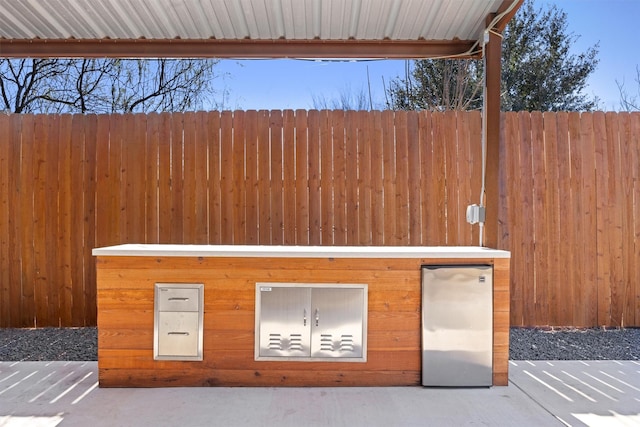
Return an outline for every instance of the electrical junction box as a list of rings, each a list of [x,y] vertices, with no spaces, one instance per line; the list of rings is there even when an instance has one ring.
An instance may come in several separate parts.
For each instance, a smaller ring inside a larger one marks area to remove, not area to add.
[[[484,206],[480,206],[475,204],[467,206],[466,216],[467,222],[471,224],[481,223],[485,223],[486,210]]]

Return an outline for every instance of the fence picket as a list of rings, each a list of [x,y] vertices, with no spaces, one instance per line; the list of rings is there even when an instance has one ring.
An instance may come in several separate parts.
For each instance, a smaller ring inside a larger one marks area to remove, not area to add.
[[[516,270],[521,270],[524,281],[520,285],[523,289],[524,312],[522,314],[523,324],[536,324],[536,309],[535,304],[537,297],[536,293],[535,272],[536,249],[534,237],[536,237],[535,230],[534,180],[533,161],[533,147],[531,143],[532,138],[531,131],[532,123],[530,114],[518,113],[521,140],[520,141],[520,168],[518,172],[521,179],[520,193],[513,193],[514,201],[520,205],[520,221],[517,225],[517,229],[521,232],[522,239],[520,243],[520,251],[521,257],[517,258],[519,265],[515,266]],[[519,318],[518,313],[514,313],[512,320]]]
[[[220,124],[221,128],[221,134],[220,141],[221,147],[220,154],[221,158],[220,187],[220,214],[221,244],[234,244],[234,232],[233,228],[234,220],[233,204],[234,178],[233,170],[234,166],[233,159],[233,132],[234,120],[232,112],[224,111],[221,116]]]
[[[605,143],[607,135],[605,114],[597,111],[594,115],[594,134],[596,145],[595,159],[596,169],[596,237],[599,248],[596,259],[597,267],[597,316],[598,322],[607,322],[611,317],[611,279],[610,256],[612,248],[608,225],[611,221],[608,205],[609,201],[609,178],[611,171],[609,170],[608,151]]]
[[[207,115],[207,143],[209,156],[208,161],[209,185],[208,189],[209,207],[209,218],[208,222],[209,240],[208,244],[220,244],[222,241],[221,218],[221,194],[222,190],[221,185],[221,157],[222,153],[221,128],[221,117],[219,112],[209,112]]]
[[[259,220],[258,222],[259,214],[258,210],[259,200],[259,194],[258,187],[259,183],[258,174],[258,158],[259,154],[258,145],[258,113],[254,110],[250,110],[245,112],[245,135],[246,157],[246,244],[259,244]]]
[[[620,308],[621,316],[620,323],[622,327],[635,322],[635,315],[633,299],[628,296],[635,294],[634,271],[638,269],[633,267],[634,261],[635,232],[634,228],[633,205],[624,210],[624,205],[616,204],[621,216],[622,248],[622,279],[620,289]],[[638,160],[635,156],[635,151],[632,117],[630,113],[620,113],[619,117],[619,153],[620,157],[619,186],[618,196],[624,200],[633,200],[634,194],[634,169],[636,177]]]
[[[525,225],[522,217],[527,208],[526,203],[527,199],[523,191],[522,181],[524,173],[524,166],[521,151],[523,136],[521,132],[520,116],[516,114],[509,114],[504,116],[504,131],[505,139],[510,142],[505,145],[505,164],[507,168],[505,174],[507,178],[504,183],[506,190],[505,200],[506,198],[508,216],[506,222],[512,226],[508,227],[508,245],[502,247],[510,247],[512,259],[512,267],[510,271],[511,290],[510,294],[511,322],[518,325],[524,324],[525,306],[525,293],[523,284],[528,282],[525,273],[525,266],[518,261],[529,257],[524,247],[525,237]],[[478,188],[476,195],[481,193]],[[507,243],[503,241],[503,245]]]
[[[171,177],[170,181],[171,215],[171,230],[169,242],[176,244],[184,243],[184,169],[184,136],[184,114],[172,114],[171,133]]]
[[[247,231],[246,231],[245,162],[245,112],[241,111],[236,111],[233,116],[233,127],[232,144],[233,144],[232,153],[233,158],[230,164],[232,168],[229,172],[231,179],[231,197],[229,198],[231,205],[224,210],[229,217],[228,222],[233,231],[232,244],[238,244],[242,242],[246,242]]]
[[[536,322],[545,322],[550,317],[549,306],[549,285],[547,276],[549,258],[548,251],[548,243],[552,235],[551,233],[547,208],[550,196],[546,189],[551,188],[551,183],[546,183],[545,176],[548,170],[545,164],[546,153],[543,116],[541,112],[532,112],[531,117],[532,147],[534,204],[535,244],[534,270],[540,274],[535,274],[535,315]]]
[[[84,228],[84,235],[82,252],[84,268],[84,281],[74,285],[74,301],[81,300],[77,305],[81,311],[79,315],[84,316],[84,323],[74,321],[73,326],[84,326],[95,325],[97,321],[97,292],[95,284],[96,270],[96,262],[91,252],[92,248],[96,247],[97,229],[96,223],[97,219],[95,196],[97,192],[97,160],[98,116],[90,115],[85,118],[84,137],[84,159],[85,163],[83,180],[85,192],[83,215],[85,215]]]
[[[324,110],[320,112],[319,122],[320,142],[320,181],[321,215],[322,219],[321,224],[321,239],[322,245],[335,245],[334,236],[335,217],[334,206],[334,181],[333,148],[332,127],[330,121],[330,111]]]
[[[383,145],[382,132],[381,113],[377,111],[372,112],[370,143],[371,147],[371,183],[372,187],[371,206],[371,223],[372,245],[380,246],[384,244],[384,225],[385,221],[384,212],[383,156]]]
[[[462,113],[457,115],[456,121],[457,131],[457,144],[456,161],[458,170],[457,183],[458,204],[459,202],[457,223],[460,230],[457,241],[464,245],[477,245],[477,239],[473,241],[473,230],[480,227],[467,224],[466,217],[466,207],[471,204],[478,203],[478,199],[479,189],[474,193],[472,192],[474,179],[479,179],[478,176],[474,176],[472,151],[472,147],[469,143],[469,129],[471,125],[472,115]],[[506,216],[506,211],[500,214]],[[502,195],[507,192],[501,192]]]
[[[285,110],[283,113],[282,147],[283,153],[282,161],[283,173],[283,207],[284,211],[283,216],[283,245],[294,245],[296,242],[296,191],[295,172],[296,168],[295,159],[295,118],[293,110]]]
[[[424,111],[419,113],[419,125],[421,138],[420,143],[420,158],[421,172],[420,177],[421,199],[421,221],[422,227],[421,245],[433,245],[437,240],[437,218],[433,211],[433,190],[435,187],[432,177],[434,170],[434,148],[432,118],[432,113]]]
[[[625,327],[634,325],[636,326],[640,325],[640,304],[638,304],[638,295],[640,295],[640,269],[637,262],[640,258],[640,168],[637,166],[640,165],[640,112],[636,112],[630,114],[630,133],[629,138],[626,142],[629,144],[631,153],[627,159],[632,166],[629,170],[633,184],[632,189],[632,197],[626,199],[627,201],[632,200],[633,207],[628,208],[628,215],[631,217],[629,226],[628,235],[630,240],[629,245],[629,250],[631,261],[624,266],[630,270],[628,287],[626,292],[627,306],[625,309]]]
[[[270,126],[271,156],[270,162],[271,176],[271,184],[270,188],[271,200],[271,244],[280,245],[284,244],[284,225],[283,220],[284,216],[283,195],[283,118],[281,110],[276,110],[271,112]]]
[[[557,126],[556,141],[555,147],[556,151],[554,155],[556,159],[554,175],[557,181],[557,192],[554,200],[556,204],[555,210],[557,215],[556,226],[559,239],[552,249],[555,251],[551,259],[563,260],[563,262],[555,263],[553,271],[555,275],[550,277],[557,291],[557,298],[555,302],[556,318],[556,324],[574,324],[573,309],[566,301],[574,301],[572,281],[566,280],[558,280],[559,276],[569,278],[574,276],[573,272],[576,263],[575,258],[576,250],[571,246],[575,239],[574,231],[572,225],[571,208],[574,203],[570,179],[571,164],[569,132],[569,119],[567,113],[556,113]]]
[[[158,243],[171,243],[172,217],[172,194],[171,190],[172,182],[171,154],[172,150],[172,116],[167,113],[161,113],[158,118],[157,127],[157,167],[158,187],[157,192],[158,196]]]
[[[409,245],[409,184],[408,180],[409,176],[409,161],[407,127],[407,114],[395,115],[395,133],[396,145],[395,143],[396,179],[395,186],[396,210],[395,214],[396,218],[395,241],[397,245]]]
[[[72,115],[60,115],[60,121],[58,129],[58,139],[57,143],[59,156],[57,173],[58,187],[57,202],[59,213],[57,228],[52,236],[54,240],[52,244],[57,244],[57,270],[55,275],[57,279],[48,286],[57,287],[59,306],[49,310],[49,317],[60,320],[53,326],[72,325],[72,306],[73,302],[72,293],[72,261],[73,257],[72,248],[72,240],[77,233],[81,235],[81,231],[76,233],[76,224],[82,224],[82,220],[72,223],[74,215],[72,201],[77,199],[72,191],[72,180],[81,180],[82,165],[72,165],[72,146],[74,142],[72,124]],[[79,194],[80,200],[83,194]]]
[[[195,232],[193,242],[200,244],[207,244],[209,241],[208,218],[208,187],[209,183],[208,172],[208,127],[206,123],[207,114],[203,112],[197,112],[195,115],[195,133],[196,137],[194,145],[195,150],[194,169],[195,188],[194,203]]]
[[[308,144],[307,121],[307,114],[306,110],[296,110],[295,115],[295,147],[296,171],[296,244],[301,245],[309,245],[309,239],[309,163],[310,161],[308,156],[309,150]]]
[[[544,175],[538,178],[544,180],[544,196],[543,200],[544,206],[545,225],[544,229],[547,237],[540,243],[546,246],[545,250],[546,258],[542,280],[548,292],[548,318],[550,324],[558,324],[560,305],[563,300],[563,284],[558,280],[560,264],[566,264],[556,262],[561,259],[558,249],[560,241],[566,239],[565,230],[560,229],[559,218],[559,195],[558,156],[557,147],[558,135],[557,114],[546,112],[542,116],[543,123],[544,155],[542,159],[544,163]]]
[[[203,219],[202,216],[201,200],[206,194],[199,186],[202,172],[199,168],[202,163],[202,159],[206,159],[207,155],[206,150],[203,154],[199,148],[201,145],[205,145],[198,142],[202,138],[199,134],[198,118],[197,113],[189,112],[184,114],[182,140],[183,158],[183,185],[184,197],[182,201],[183,216],[183,242],[206,243],[206,229],[203,233],[202,227],[207,225],[206,215]],[[206,174],[205,177],[205,184],[201,187],[206,188]]]
[[[161,129],[160,120],[160,115],[156,113],[152,113],[147,116],[145,134],[145,158],[147,159],[145,172],[146,178],[144,193],[145,197],[145,214],[144,218],[145,224],[145,241],[149,243],[159,243],[159,231],[160,227],[159,222],[159,191],[160,183],[158,182],[160,169],[159,168],[159,150],[160,138],[159,133]]]
[[[196,243],[203,243],[199,238],[199,234],[198,230],[199,226],[198,209],[198,171],[197,160],[199,155],[197,145],[197,140],[199,139],[196,113],[192,112],[188,112],[183,114],[182,143],[182,189],[184,193],[182,201],[182,212],[183,216],[182,227],[182,239],[181,243],[191,242]]]
[[[408,226],[409,239],[407,244],[414,246],[421,244],[422,238],[421,205],[420,168],[421,170],[420,157],[420,135],[418,112],[408,112],[407,117],[407,159],[408,163],[407,172],[408,194],[408,217],[409,221]]]
[[[372,152],[371,146],[372,130],[368,112],[361,111],[356,113],[356,117],[358,125],[358,188],[358,207],[359,219],[358,230],[359,240],[354,244],[368,246],[372,245],[372,232],[371,228],[372,220],[372,176],[371,172]],[[349,186],[348,181],[345,185]]]
[[[383,164],[384,206],[384,239],[385,245],[393,245],[397,244],[396,235],[396,218],[395,214],[396,210],[396,170],[394,121],[393,113],[385,110],[382,114],[382,128]]]
[[[320,176],[321,155],[320,148],[320,116],[319,111],[308,111],[308,165],[309,187],[309,243],[312,245],[319,245],[323,243],[321,233],[322,216],[321,211]]]
[[[267,244],[271,241],[271,220],[270,169],[271,162],[270,153],[270,135],[269,112],[263,110],[258,112],[258,172],[259,202],[258,206],[259,216],[259,244]]]
[[[15,172],[11,159],[11,153],[13,144],[11,140],[11,121],[8,115],[2,114],[0,117],[0,129],[5,130],[0,132],[0,301],[5,302],[0,304],[0,324],[11,324],[12,320],[10,307],[12,306],[8,303],[12,301],[11,295],[13,287],[11,283],[10,271],[8,267],[11,259],[10,250],[11,245],[10,238],[12,225],[10,219],[13,213],[12,207],[10,199],[13,192],[10,179]]]
[[[144,195],[146,188],[146,170],[144,166],[147,162],[146,155],[146,122],[147,116],[142,114],[138,115],[128,114],[123,116],[123,126],[122,143],[124,168],[122,172],[123,194],[122,212],[124,212],[122,221],[125,225],[123,238],[126,243],[138,243],[147,241],[146,232],[146,199]]]
[[[597,236],[597,200],[596,196],[597,186],[596,155],[596,144],[600,142],[596,140],[594,128],[594,113],[584,113],[581,117],[581,134],[582,178],[583,206],[585,210],[583,235],[585,239],[583,247],[585,251],[585,262],[582,266],[586,273],[585,283],[592,284],[583,288],[582,308],[586,325],[598,325],[598,268],[597,259],[598,255]]]
[[[336,162],[335,178],[340,184],[340,190],[336,196],[336,206],[340,207],[341,213],[340,217],[341,221],[337,224],[338,231],[343,235],[338,244],[358,245],[359,228],[359,212],[362,207],[358,204],[358,174],[360,166],[358,152],[358,136],[359,126],[357,112],[348,110],[344,122],[340,116],[340,121],[345,132],[339,134],[339,141],[336,141],[336,150],[339,155],[334,156],[340,160]],[[340,124],[336,123],[337,129]]]
[[[17,291],[14,295],[14,301],[19,302],[15,307],[23,310],[13,310],[18,315],[17,326],[22,327],[33,325],[35,317],[35,302],[33,290],[35,266],[33,252],[31,246],[34,239],[34,229],[32,197],[34,193],[33,140],[34,117],[28,114],[21,122],[15,121],[14,132],[13,136],[17,142],[14,153],[14,160],[16,165],[20,165],[19,169],[19,177],[16,183],[16,197],[14,206],[20,206],[16,214],[16,222],[15,226],[16,236],[14,240],[16,260],[20,260],[21,269],[12,268],[12,283],[19,284]]]
[[[89,300],[84,293],[94,274],[95,262],[85,248],[93,247],[95,243],[95,204],[91,195],[95,194],[95,145],[96,115],[74,115],[72,119],[71,148],[71,191],[71,216],[70,221],[72,229],[70,241],[71,245],[70,249],[71,253],[70,264],[71,281],[68,285],[71,300],[68,323],[61,322],[63,326],[87,325]]]
[[[446,169],[446,145],[448,142],[445,135],[444,126],[444,113],[436,112],[438,113],[431,113],[431,118],[433,145],[432,144],[433,155],[431,166],[431,171],[428,182],[430,198],[430,202],[427,208],[431,218],[431,224],[433,224],[434,236],[434,240],[426,243],[429,245],[447,245],[447,233],[448,225],[446,222],[446,196],[447,198],[445,173]]]
[[[566,212],[571,229],[570,234],[573,238],[568,244],[568,249],[571,253],[571,260],[573,264],[572,273],[568,280],[571,287],[572,303],[566,305],[571,314],[571,323],[579,327],[587,325],[587,320],[580,308],[582,303],[583,285],[586,281],[586,273],[583,267],[587,261],[584,246],[584,231],[585,205],[583,200],[582,177],[583,162],[582,158],[583,144],[581,132],[580,113],[573,112],[568,114],[568,128],[569,160],[570,168],[568,172],[570,176],[570,189],[571,199],[569,208]]]
[[[607,168],[609,172],[606,186],[607,198],[606,207],[608,220],[606,224],[606,231],[610,240],[610,247],[608,263],[611,271],[609,284],[610,292],[610,318],[605,321],[618,327],[623,324],[624,292],[624,267],[623,263],[624,253],[623,237],[624,225],[624,213],[618,201],[624,200],[625,195],[621,185],[623,181],[621,156],[622,152],[620,137],[621,130],[619,120],[620,115],[609,111],[605,114],[606,130],[606,157],[608,164]]]
[[[54,320],[49,317],[49,310],[48,297],[56,297],[49,288],[49,283],[53,282],[55,275],[51,268],[50,260],[55,256],[49,256],[46,249],[47,243],[51,244],[51,228],[57,220],[58,211],[52,196],[56,194],[58,189],[53,175],[54,163],[57,163],[57,145],[55,139],[49,144],[49,128],[44,116],[38,115],[34,117],[34,130],[32,160],[34,186],[33,190],[33,209],[31,214],[33,223],[33,246],[27,250],[33,253],[34,270],[33,293],[35,305],[35,318],[43,320],[39,323],[43,326],[53,326]],[[51,304],[57,304],[57,300],[53,300]]]
[[[356,224],[358,216],[356,196],[357,186],[351,185],[356,181],[357,165],[354,146],[357,146],[357,133],[354,112],[331,111],[332,133],[332,145],[333,151],[332,156],[334,169],[332,173],[334,193],[334,245],[341,245],[350,244],[356,240],[357,234]]]

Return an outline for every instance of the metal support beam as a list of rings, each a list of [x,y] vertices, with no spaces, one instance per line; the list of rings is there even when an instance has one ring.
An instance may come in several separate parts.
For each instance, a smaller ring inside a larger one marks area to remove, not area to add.
[[[489,41],[485,47],[486,63],[486,127],[486,140],[487,146],[486,157],[486,194],[485,198],[486,214],[484,246],[498,249],[499,235],[499,204],[500,148],[500,116],[501,112],[500,93],[501,71],[501,36],[493,32],[489,32]]]
[[[208,39],[188,40],[183,39],[155,40],[140,39],[136,40],[112,39],[81,40],[69,39],[60,40],[26,39],[0,39],[0,57],[12,58],[27,57],[130,57],[134,58],[159,57],[186,58],[203,57],[226,58],[306,58],[329,59],[341,58],[352,59],[407,59],[454,56],[464,58],[479,57],[478,52],[473,52],[474,40],[429,41],[425,40],[407,41],[373,40],[225,40]]]

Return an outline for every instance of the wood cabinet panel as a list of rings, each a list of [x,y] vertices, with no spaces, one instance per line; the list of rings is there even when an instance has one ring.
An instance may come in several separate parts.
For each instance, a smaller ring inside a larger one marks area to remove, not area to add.
[[[98,279],[97,296],[98,309],[99,379],[102,387],[210,386],[392,386],[420,384],[421,366],[420,329],[421,291],[420,266],[428,264],[471,264],[488,263],[494,265],[494,385],[506,385],[508,381],[509,309],[509,259],[319,259],[295,258],[137,257],[99,256],[97,260]],[[368,341],[367,362],[278,362],[254,360],[255,302],[255,282],[310,283],[360,283],[368,284]],[[156,282],[204,283],[204,337],[202,361],[153,361],[153,287]]]
[[[313,384],[317,386],[333,387],[338,386],[351,387],[374,386],[419,385],[420,377],[420,371],[363,371],[357,376],[345,375],[343,370],[305,371],[296,372],[293,376],[290,370],[220,370],[203,375],[200,371],[186,371],[179,369],[169,369],[163,370],[161,375],[152,370],[141,371],[136,369],[119,369],[99,368],[100,387],[120,387],[126,383],[128,387],[181,387],[186,385],[193,386],[260,386],[303,387]]]

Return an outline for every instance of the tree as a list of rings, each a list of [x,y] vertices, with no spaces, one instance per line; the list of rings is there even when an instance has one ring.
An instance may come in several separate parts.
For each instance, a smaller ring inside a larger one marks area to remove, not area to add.
[[[636,74],[635,81],[637,85],[637,95],[632,95],[627,92],[624,86],[624,79],[622,82],[616,81],[620,95],[620,105],[622,110],[629,112],[636,111],[640,111],[640,67],[636,66]]]
[[[578,37],[567,32],[567,14],[554,5],[545,9],[534,9],[533,0],[526,0],[504,31],[502,55],[502,109],[509,111],[568,111],[591,110],[597,106],[597,99],[590,99],[583,93],[589,76],[597,66],[598,45],[589,48],[584,52],[576,55],[571,53],[571,48]],[[393,80],[388,90],[389,99],[388,107],[396,109],[426,109],[435,110],[458,109],[476,109],[481,107],[480,100],[483,62],[474,60],[420,60],[414,62],[413,68],[402,78]]]
[[[592,111],[597,105],[597,99],[589,99],[583,92],[587,85],[587,78],[595,71],[597,64],[598,44],[577,55],[571,53],[571,48],[578,37],[567,32],[567,14],[555,5],[546,10],[533,8],[533,0],[527,0],[507,26],[504,33],[502,61],[502,101],[505,111]]]
[[[319,110],[327,109],[340,110],[354,110],[356,111],[369,110],[373,109],[373,105],[369,95],[362,88],[360,91],[354,92],[347,87],[344,90],[340,91],[338,98],[329,99],[324,95],[312,95],[313,108]]]
[[[315,109],[354,110],[355,111],[369,111],[385,106],[374,101],[372,94],[370,77],[368,64],[366,68],[367,86],[367,90],[363,87],[357,92],[352,90],[348,85],[341,90],[337,98],[328,98],[324,95],[312,95],[313,107]]]
[[[429,110],[433,111],[478,109],[482,107],[482,67],[478,61],[468,60],[420,60],[414,62],[412,71],[407,67],[405,79],[395,79],[390,82],[388,108],[404,110]]]
[[[199,107],[206,100],[210,100],[214,94],[213,85],[215,60],[185,59],[176,60],[168,59],[55,59],[0,59],[0,94],[3,110],[16,113],[113,113],[165,111],[183,111]]]

